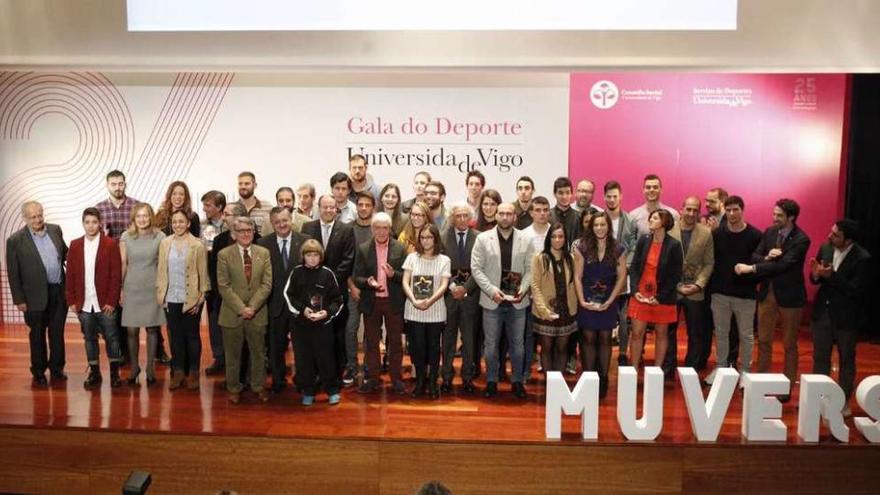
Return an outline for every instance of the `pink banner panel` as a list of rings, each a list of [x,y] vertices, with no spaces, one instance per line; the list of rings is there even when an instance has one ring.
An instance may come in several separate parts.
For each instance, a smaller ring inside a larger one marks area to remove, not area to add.
[[[678,209],[685,196],[696,195],[703,199],[708,188],[721,187],[745,199],[746,220],[762,230],[770,225],[773,205],[778,198],[789,197],[799,202],[802,210],[798,223],[812,239],[811,256],[825,239],[832,223],[840,214],[840,184],[845,178],[841,157],[845,112],[847,76],[842,74],[751,74],[581,73],[571,75],[569,169],[572,180],[588,178],[597,183],[595,203],[602,205],[601,188],[609,180],[618,180],[623,186],[624,209],[632,209],[643,203],[641,188],[643,177],[651,172],[663,178],[663,202]]]

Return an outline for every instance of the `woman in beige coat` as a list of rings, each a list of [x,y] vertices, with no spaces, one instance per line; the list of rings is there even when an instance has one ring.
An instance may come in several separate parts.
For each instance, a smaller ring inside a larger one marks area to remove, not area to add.
[[[190,218],[181,209],[171,215],[172,235],[164,239],[160,244],[157,277],[157,301],[165,307],[165,312],[172,352],[172,373],[169,390],[181,388],[185,378],[187,389],[194,390],[199,388],[199,362],[201,351],[200,330],[199,325],[201,308],[206,294],[210,289],[210,282],[207,271],[207,257],[203,243],[189,232]]]
[[[566,233],[561,222],[552,223],[545,240],[543,251],[537,254],[532,261],[532,279],[531,284],[533,324],[531,329],[540,336],[542,368],[546,371],[562,371],[567,358],[567,347],[569,336],[577,330],[575,318],[577,311],[577,300],[574,276],[574,263],[566,241]]]

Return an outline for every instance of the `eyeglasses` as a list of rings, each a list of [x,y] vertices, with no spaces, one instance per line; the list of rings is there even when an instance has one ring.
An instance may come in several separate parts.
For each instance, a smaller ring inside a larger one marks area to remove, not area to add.
[[[434,239],[433,235],[423,235],[425,236],[420,236],[420,240],[431,240],[433,241]]]
[[[249,228],[247,229],[235,229],[236,232],[241,233],[253,233],[254,231],[254,229]]]
[[[412,212],[410,214],[411,219],[413,217],[422,217],[422,218],[426,217],[426,215],[422,213],[418,213]]]

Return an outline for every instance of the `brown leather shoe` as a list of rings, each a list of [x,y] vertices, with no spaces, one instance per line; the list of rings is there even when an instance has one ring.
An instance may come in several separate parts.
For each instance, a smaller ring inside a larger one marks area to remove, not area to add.
[[[171,378],[169,385],[169,390],[176,390],[180,388],[184,383],[185,377],[184,373],[180,371],[172,371]]]
[[[231,404],[239,404],[240,402],[240,393],[230,393],[228,399]]]
[[[191,373],[186,376],[186,388],[189,390],[198,390],[200,386],[199,379],[199,373]]]
[[[269,395],[267,391],[263,390],[258,393],[258,397],[261,402],[265,403],[269,401]]]

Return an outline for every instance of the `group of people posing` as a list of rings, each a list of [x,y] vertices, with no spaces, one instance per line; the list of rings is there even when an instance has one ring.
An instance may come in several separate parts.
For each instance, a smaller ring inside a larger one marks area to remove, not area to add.
[[[516,181],[516,199],[507,203],[478,170],[466,174],[467,201],[447,206],[445,185],[419,171],[413,180],[414,197],[405,201],[397,184],[379,187],[368,173],[364,156],[352,155],[348,169],[329,178],[330,193],[317,197],[312,184],[277,189],[274,205],[255,196],[256,176],[248,171],[238,175],[238,201],[231,202],[218,190],[201,195],[204,219],[195,214],[188,186],[182,180],[171,183],[158,210],[126,195],[126,176],[116,169],[105,176],[109,198],[82,211],[83,236],[66,245],[59,226],[44,222],[42,205],[30,200],[21,207],[26,226],[7,239],[7,268],[12,296],[30,328],[31,371],[37,387],[66,378],[63,327],[69,309],[81,322],[89,368],[86,389],[102,383],[98,337],[104,337],[112,387],[123,385],[120,367],[129,362],[128,384],[137,385],[144,370],[147,386],[157,383],[156,362],[165,353],[161,326],[167,326],[171,355],[170,390],[200,388],[201,313],[206,310],[213,361],[204,372],[224,375],[230,402],[238,403],[247,387],[263,402],[287,387],[287,354],[292,342],[295,383],[303,404],[312,405],[318,392],[326,392],[330,404],[339,404],[341,387],[354,386],[367,395],[383,387],[382,375],[387,371],[391,393],[437,398],[453,390],[454,358],[460,354],[461,391],[475,394],[474,380],[485,371],[484,397],[497,396],[499,382],[509,378],[513,395],[526,399],[536,351],[541,350],[537,371],[597,371],[601,398],[607,394],[613,330],[617,330],[619,365],[641,365],[647,332],[654,329],[654,363],[671,376],[678,363],[676,336],[680,314],[686,323],[688,341],[684,365],[704,371],[706,384],[715,378],[708,366],[714,336],[715,368],[735,366],[742,371],[769,372],[776,324],[782,324],[785,375],[797,380],[798,328],[807,299],[804,271],[811,239],[796,225],[801,208],[793,199],[779,199],[772,210],[773,225],[763,232],[746,222],[744,199],[715,187],[705,197],[687,196],[678,210],[661,203],[662,181],[655,175],[646,176],[641,187],[646,203],[628,213],[621,209],[623,188],[616,180],[604,184],[604,206],[593,204],[595,184],[561,177],[553,182],[554,203],[535,194],[534,180],[525,176]],[[856,243],[858,226],[844,218],[832,225],[827,241],[810,261],[810,281],[820,286],[812,317],[815,373],[829,374],[832,345],[838,345],[841,387],[850,398],[855,375],[855,341],[870,255]],[[405,385],[403,362],[405,348],[411,357],[414,386]],[[143,371],[139,356],[141,327],[145,329],[147,354]],[[362,324],[364,363],[359,362],[358,339]],[[757,321],[758,358],[751,362]]]

